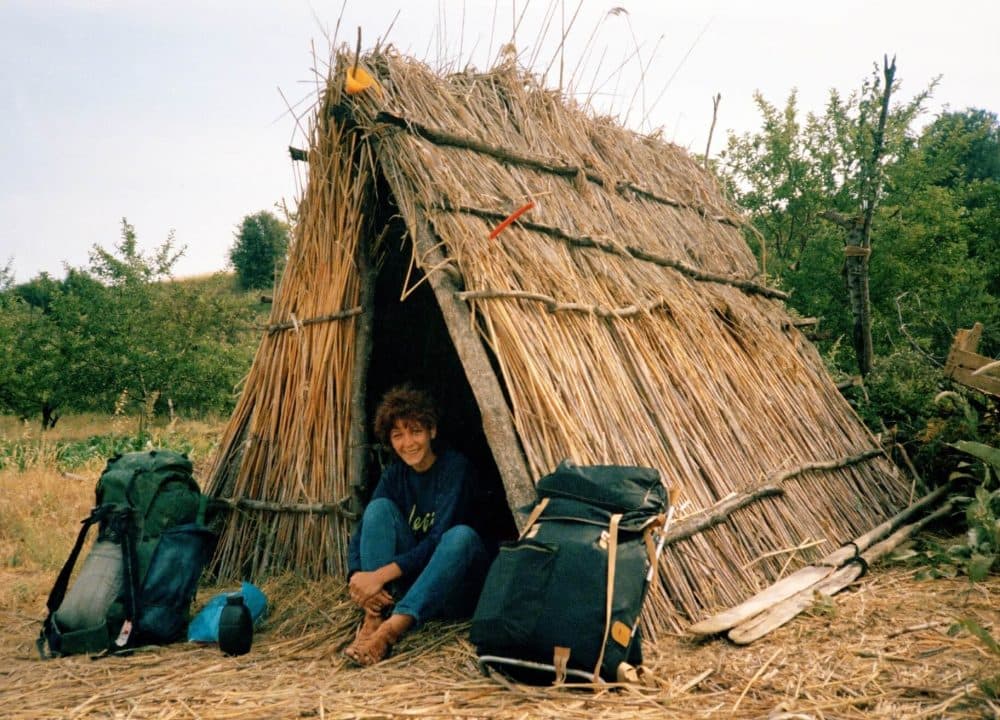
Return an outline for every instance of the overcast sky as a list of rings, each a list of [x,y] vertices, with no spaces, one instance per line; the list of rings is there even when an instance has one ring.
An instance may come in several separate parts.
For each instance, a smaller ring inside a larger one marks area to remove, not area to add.
[[[245,215],[297,199],[297,176],[287,153],[288,144],[304,145],[289,105],[302,114],[314,96],[314,55],[323,62],[343,8],[337,40],[353,45],[360,25],[366,48],[384,35],[401,50],[435,65],[487,67],[523,11],[515,40],[522,59],[558,85],[560,57],[554,49],[579,0],[407,0],[169,0],[0,0],[0,267],[11,257],[18,282],[45,270],[61,278],[64,264],[83,266],[94,243],[110,248],[119,238],[122,216],[135,226],[143,249],[153,249],[172,231],[188,251],[175,270],[181,276],[224,270],[234,231]],[[715,93],[723,95],[712,152],[723,146],[726,130],[750,131],[760,124],[751,99],[755,89],[777,105],[798,87],[801,109],[820,111],[831,87],[846,93],[856,88],[885,54],[896,55],[904,100],[926,87],[935,76],[942,76],[927,115],[973,106],[1000,113],[1000,4],[994,0],[837,0],[654,0],[584,0],[562,55],[563,80],[635,129],[662,129],[666,138],[695,151],[704,152]]]

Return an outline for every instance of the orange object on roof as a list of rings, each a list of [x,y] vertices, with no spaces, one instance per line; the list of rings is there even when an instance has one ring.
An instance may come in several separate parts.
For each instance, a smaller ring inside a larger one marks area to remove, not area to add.
[[[347,69],[345,84],[345,89],[348,94],[353,95],[360,93],[371,88],[375,88],[377,92],[381,91],[380,87],[373,77],[367,71],[360,67],[355,66]]]

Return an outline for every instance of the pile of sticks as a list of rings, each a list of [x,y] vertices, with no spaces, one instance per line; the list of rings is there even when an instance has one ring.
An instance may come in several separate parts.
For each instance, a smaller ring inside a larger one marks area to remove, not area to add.
[[[928,525],[949,515],[954,507],[950,499],[932,512],[913,522],[908,521],[945,498],[952,484],[948,484],[938,488],[885,522],[826,556],[800,569],[736,606],[690,626],[687,631],[696,635],[712,635],[725,632],[732,642],[742,645],[752,643],[788,622],[822,598],[828,598],[855,582],[871,565]]]

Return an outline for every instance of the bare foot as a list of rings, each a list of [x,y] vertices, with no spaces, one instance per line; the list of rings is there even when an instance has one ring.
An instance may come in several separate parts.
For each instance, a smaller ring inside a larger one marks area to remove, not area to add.
[[[384,620],[382,613],[371,610],[365,610],[363,619],[357,630],[353,642],[343,651],[345,655],[352,658],[356,651],[355,648],[361,642],[367,641],[378,629],[383,624]]]
[[[399,640],[414,624],[414,617],[407,615],[395,614],[386,620],[367,638],[355,640],[343,653],[359,666],[371,666],[381,661],[387,657],[392,648]]]

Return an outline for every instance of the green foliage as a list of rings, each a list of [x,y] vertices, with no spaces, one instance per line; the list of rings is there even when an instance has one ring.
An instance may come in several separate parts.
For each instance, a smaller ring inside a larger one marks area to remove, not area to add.
[[[4,293],[13,287],[14,281],[13,259],[9,258],[6,263],[6,264],[0,267],[0,293]]]
[[[974,620],[967,618],[960,620],[949,627],[947,635],[954,636],[964,630],[979,640],[990,653],[1000,657],[1000,643],[991,635],[989,631]],[[1000,695],[1000,672],[992,676],[982,679],[978,683],[979,688],[988,698],[997,699]]]
[[[886,355],[876,356],[872,371],[866,378],[864,395],[852,394],[852,401],[864,421],[872,428],[879,428],[883,423],[905,437],[915,437],[935,414],[934,397],[943,390],[945,382],[940,370],[927,361],[926,357],[907,346],[898,346]]]
[[[45,409],[58,406],[61,398],[60,381],[65,367],[61,337],[53,329],[51,319],[41,309],[30,306],[18,298],[8,296],[0,305],[0,344],[5,350],[0,356],[0,407],[26,418]]]
[[[926,566],[918,575],[924,577],[953,577],[961,573],[965,574],[971,582],[980,582],[993,572],[1000,569],[1000,484],[997,480],[1000,469],[1000,450],[979,442],[961,441],[949,446],[967,456],[975,457],[979,462],[959,461],[957,469],[951,475],[951,479],[972,488],[972,495],[956,495],[951,498],[952,502],[965,508],[966,531],[961,541],[945,544],[932,540],[926,540],[922,551],[911,550],[899,554],[897,558]]]
[[[854,357],[842,350],[852,337],[853,320],[844,285],[844,230],[825,219],[832,213],[856,218],[868,193],[877,188],[869,275],[875,363],[907,346],[931,364],[943,362],[955,331],[980,320],[986,328],[980,352],[991,356],[1000,349],[1000,125],[994,113],[974,109],[941,115],[919,133],[914,124],[934,85],[889,109],[883,157],[876,167],[864,168],[873,151],[881,91],[879,74],[874,72],[849,96],[832,90],[823,113],[801,116],[794,91],[781,108],[755,95],[762,125],[758,131],[730,136],[716,166],[735,201],[748,210],[754,230],[747,237],[772,282],[792,292],[789,305],[803,316],[820,317],[827,349],[846,338],[835,358],[838,368],[853,372]],[[919,407],[920,399],[903,397],[899,401]]]
[[[143,254],[139,249],[135,228],[122,218],[122,238],[115,246],[114,251],[109,251],[98,245],[94,246],[90,255],[90,270],[95,277],[114,287],[147,285],[151,282],[169,277],[173,267],[183,254],[186,248],[176,249],[173,230],[169,233],[167,239],[151,254]]]
[[[1000,644],[984,628],[974,621],[965,619],[949,627],[948,633],[951,637],[957,635],[959,631],[964,630],[975,636],[994,654],[1000,656]]]
[[[235,236],[235,242],[230,251],[230,260],[236,272],[239,286],[243,289],[265,289],[273,286],[283,267],[288,247],[289,237],[288,226],[268,211],[263,211],[246,216]]]
[[[41,272],[38,276],[27,282],[13,287],[13,295],[21,299],[28,305],[47,313],[50,308],[52,300],[62,290],[62,283],[45,272]]]
[[[139,250],[134,228],[123,219],[121,240],[111,252],[95,245],[89,269],[71,270],[61,282],[43,275],[0,296],[0,343],[10,351],[0,356],[0,409],[28,417],[42,411],[44,424],[51,427],[57,417],[56,409],[108,411],[122,394],[141,410],[152,399],[162,409],[169,402],[187,414],[229,409],[234,401],[233,388],[249,367],[258,336],[252,331],[253,309],[244,297],[234,295],[226,283],[185,283],[168,280],[171,269],[183,251],[176,249],[172,235],[149,255]]]
[[[43,437],[10,439],[0,437],[0,470],[13,469],[21,472],[38,467],[54,467],[61,471],[69,471],[102,461],[116,454],[147,449],[156,446],[190,454],[195,444],[191,438],[181,434],[168,432],[137,432],[135,433],[94,435],[84,439],[50,441]]]

